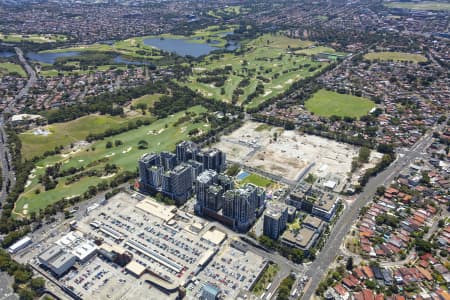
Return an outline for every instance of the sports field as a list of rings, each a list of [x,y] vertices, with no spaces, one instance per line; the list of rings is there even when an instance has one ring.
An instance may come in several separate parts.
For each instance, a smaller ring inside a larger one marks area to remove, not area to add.
[[[313,42],[293,39],[280,35],[267,35],[243,44],[241,53],[229,53],[218,55],[210,55],[206,57],[192,68],[193,73],[184,84],[193,90],[197,91],[206,97],[233,103],[238,105],[245,102],[247,107],[255,107],[266,100],[284,92],[293,82],[313,75],[325,67],[327,63],[314,61],[309,57],[292,53],[288,50],[311,46]],[[259,92],[253,97],[255,90]]]
[[[395,8],[403,8],[415,10],[450,10],[450,3],[448,2],[426,1],[422,1],[420,2],[391,2],[384,4],[388,7]]]
[[[417,54],[400,52],[372,52],[364,55],[364,58],[368,60],[374,60],[393,61],[414,62],[414,63],[425,62],[427,61],[427,58],[421,54]]]
[[[354,117],[358,118],[362,116],[367,115],[370,110],[375,107],[375,103],[368,99],[345,94],[341,94],[323,89],[317,92],[309,99],[305,102],[305,106],[308,110],[316,115],[327,117],[329,117],[333,115],[343,117]]]
[[[25,159],[30,159],[36,156],[42,155],[46,151],[52,150],[57,146],[66,146],[76,141],[84,140],[89,133],[97,134],[105,131],[108,129],[118,128],[126,124],[132,120],[137,120],[137,118],[123,118],[118,116],[100,115],[88,115],[72,121],[61,123],[57,123],[46,126],[40,128],[44,133],[40,132],[35,129],[29,130],[19,135],[22,142],[22,154]]]
[[[4,76],[9,75],[13,75],[15,74],[20,76],[21,77],[26,77],[26,73],[22,66],[18,64],[7,62],[0,62],[0,75]]]
[[[38,183],[38,177],[45,173],[45,167],[59,162],[63,165],[61,170],[66,170],[72,167],[78,168],[83,167],[87,170],[100,170],[107,164],[116,164],[120,171],[136,171],[138,158],[143,154],[149,152],[157,152],[165,150],[173,151],[177,142],[188,138],[189,131],[197,127],[202,132],[210,130],[208,124],[187,122],[174,126],[175,122],[185,115],[185,111],[183,111],[164,119],[157,120],[149,126],[145,126],[99,141],[94,142],[87,147],[73,152],[59,155],[54,155],[38,162],[31,176],[24,193],[20,197],[16,205],[15,212],[22,216],[45,207],[65,197],[69,197],[83,194],[91,186],[103,181],[109,182],[114,176],[101,178],[97,177],[83,177],[75,183],[66,185],[67,177],[59,178],[59,182],[55,189],[47,191]],[[196,106],[187,110],[199,114],[207,110],[200,106]],[[119,140],[124,144],[110,148],[106,148],[107,141],[113,142]],[[148,149],[138,149],[138,144],[140,140],[145,140],[148,144]],[[40,190],[39,194],[35,193],[36,189]]]
[[[264,188],[268,187],[274,183],[272,180],[266,178],[254,173],[252,173],[246,177],[242,180],[239,182],[242,184],[250,183],[253,184],[257,186],[264,187]]]

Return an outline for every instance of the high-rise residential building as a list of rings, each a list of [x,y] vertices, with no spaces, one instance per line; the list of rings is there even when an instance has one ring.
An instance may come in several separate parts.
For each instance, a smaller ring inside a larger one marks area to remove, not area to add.
[[[264,235],[276,240],[281,234],[285,230],[288,217],[288,207],[286,204],[279,202],[272,201],[266,203],[266,209],[264,213],[263,226],[263,231]]]
[[[224,190],[221,186],[214,184],[209,187],[207,191],[206,206],[206,208],[217,212],[218,211],[222,208],[223,204],[223,197],[222,197]]]
[[[197,176],[198,176],[204,171],[203,164],[195,160],[191,159],[186,162],[186,163],[190,165],[191,165],[192,168],[193,178],[197,178]]]
[[[189,141],[181,141],[176,147],[176,155],[178,162],[186,162],[189,160],[196,160],[197,156],[197,153],[201,152],[198,146],[198,145],[193,142]]]
[[[152,153],[147,153],[140,158],[138,163],[139,167],[140,185],[140,189],[144,191],[149,191],[149,190],[158,188],[161,184],[161,177],[163,170],[160,165],[160,155]]]
[[[148,192],[152,193],[161,192],[165,195],[170,197],[180,204],[184,203],[192,194],[192,187],[194,178],[192,168],[189,164],[183,164],[177,165],[176,155],[168,152],[163,152],[159,154],[144,154],[139,160],[140,189],[144,192]]]
[[[192,194],[193,179],[192,172],[192,168],[190,165],[182,163],[171,170],[165,172],[163,176],[162,191],[165,194],[169,196],[176,201],[177,205],[183,204]]]
[[[221,172],[225,171],[226,167],[226,157],[225,153],[220,150],[216,149],[209,149],[207,150],[202,152],[197,155],[197,160],[202,162],[204,166],[204,169],[212,169],[220,173]]]
[[[218,173],[223,172],[226,168],[226,157],[225,153],[220,150],[216,149],[209,149],[205,151],[200,151],[198,145],[192,142],[188,141],[183,141],[176,146],[176,155],[178,162],[186,162],[190,160],[194,160],[202,164],[203,164],[203,170],[211,169],[217,171]]]
[[[265,193],[260,191],[263,190],[251,184],[248,184],[243,187],[236,189],[226,191],[223,196],[223,215],[234,220],[234,228],[240,231],[247,231],[256,219],[257,213],[260,208],[261,203],[264,203],[265,197]]]
[[[217,182],[218,175],[216,171],[212,170],[206,170],[197,176],[195,183],[195,190],[197,199],[195,209],[199,215],[203,215],[203,209],[207,206],[208,190],[210,186]]]
[[[161,166],[163,167],[165,171],[173,169],[177,164],[177,158],[175,154],[170,152],[162,152],[158,155],[160,155]]]

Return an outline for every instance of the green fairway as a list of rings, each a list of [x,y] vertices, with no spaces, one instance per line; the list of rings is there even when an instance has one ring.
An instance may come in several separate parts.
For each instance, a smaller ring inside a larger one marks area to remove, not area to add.
[[[43,129],[47,130],[51,133],[47,136],[34,134],[34,130],[30,130],[20,134],[19,136],[22,143],[22,154],[25,159],[31,159],[32,157],[41,155],[45,152],[53,149],[57,146],[65,146],[77,141],[84,140],[89,133],[100,133],[110,129],[117,128],[134,119],[103,115],[89,115],[72,121],[61,123],[57,123],[43,127]]]
[[[293,82],[312,76],[329,64],[325,62],[318,62],[307,56],[290,53],[289,48],[309,47],[314,43],[290,38],[284,36],[267,34],[255,40],[244,42],[241,47],[243,54],[231,53],[207,56],[200,62],[195,64],[192,69],[193,75],[188,78],[183,84],[207,97],[239,105],[245,103],[246,107],[252,108],[269,99],[282,93],[291,86]]]
[[[47,34],[32,34],[28,35],[24,34],[6,34],[0,33],[0,40],[2,40],[5,42],[11,42],[9,43],[18,42],[25,42],[42,43],[46,43],[63,42],[67,40],[67,37],[63,35]]]
[[[371,52],[364,55],[364,58],[368,60],[377,60],[390,61],[394,61],[415,62],[413,63],[426,62],[427,58],[421,54],[417,54],[398,52]]]
[[[132,100],[132,105],[135,106],[139,104],[144,104],[148,106],[146,107],[152,107],[154,103],[158,100],[159,100],[162,95],[163,94],[152,94],[148,95],[145,95],[143,96]]]
[[[38,210],[58,201],[64,197],[69,197],[83,194],[89,186],[94,185],[103,180],[107,182],[113,178],[108,176],[103,178],[95,177],[83,177],[77,182],[70,184],[65,184],[68,177],[58,178],[59,182],[55,189],[47,191],[38,183],[38,177],[45,173],[45,167],[60,162],[62,163],[61,170],[66,170],[72,167],[79,168],[84,166],[85,170],[101,169],[107,164],[114,164],[122,171],[136,171],[138,158],[145,153],[167,150],[174,151],[176,143],[189,138],[189,131],[196,128],[203,132],[209,130],[209,125],[201,122],[196,124],[187,121],[176,126],[173,125],[185,115],[185,111],[163,119],[159,119],[150,125],[141,127],[100,141],[93,142],[88,148],[73,152],[51,156],[37,163],[30,182],[16,204],[15,212],[20,215]],[[207,110],[200,106],[196,106],[187,110],[199,114]],[[106,148],[107,141],[113,142],[119,140],[124,144],[110,148]],[[138,143],[141,139],[148,142],[148,149],[138,149]],[[39,194],[34,193],[36,189],[41,189]]]
[[[257,174],[251,173],[251,174],[239,182],[242,184],[250,183],[255,185],[258,186],[266,188],[273,184],[274,182],[271,180],[261,176]]]
[[[416,10],[445,10],[449,11],[450,9],[450,3],[448,2],[426,1],[422,1],[420,2],[391,2],[384,4],[388,7],[395,8],[402,8]]]
[[[305,106],[308,110],[316,115],[327,117],[329,117],[333,115],[343,117],[354,117],[358,118],[362,116],[367,115],[370,110],[375,107],[375,103],[368,99],[345,94],[341,94],[323,89],[317,92],[309,99],[305,102]]]
[[[22,77],[26,77],[26,73],[22,66],[18,64],[7,62],[0,62],[0,74],[1,76],[12,75],[16,75]]]

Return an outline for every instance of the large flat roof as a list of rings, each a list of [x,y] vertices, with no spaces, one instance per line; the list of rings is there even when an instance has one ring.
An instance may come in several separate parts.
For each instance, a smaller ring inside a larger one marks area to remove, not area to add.
[[[166,222],[173,218],[175,215],[174,210],[176,210],[176,206],[168,206],[162,205],[150,199],[146,198],[138,203],[136,207],[165,221]]]
[[[223,232],[217,229],[209,229],[202,237],[202,238],[207,240],[217,246],[217,245],[221,244],[226,237],[226,234]]]
[[[130,272],[139,277],[143,274],[146,268],[142,265],[133,260],[125,266],[126,270]]]

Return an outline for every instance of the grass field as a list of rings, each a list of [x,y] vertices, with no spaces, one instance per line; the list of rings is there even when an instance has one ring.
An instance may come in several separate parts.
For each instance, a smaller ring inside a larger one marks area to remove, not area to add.
[[[420,2],[391,2],[384,4],[388,7],[395,8],[403,8],[417,10],[445,10],[449,11],[450,9],[450,3],[448,2],[426,1],[422,1]]]
[[[11,42],[9,43],[18,42],[25,42],[42,43],[46,43],[63,42],[67,40],[67,37],[63,35],[47,34],[32,34],[28,35],[16,34],[6,34],[0,33],[0,40],[2,40],[5,42]]]
[[[146,104],[148,108],[149,107],[152,107],[154,103],[158,100],[159,100],[162,95],[163,94],[152,94],[148,95],[145,95],[141,97],[134,99],[133,99],[131,104],[135,106],[135,105],[142,104]]]
[[[312,46],[313,42],[294,39],[279,35],[265,35],[255,40],[242,44],[243,54],[229,53],[218,55],[209,55],[193,67],[193,75],[188,78],[187,82],[181,83],[207,97],[238,104],[242,104],[250,94],[254,93],[258,84],[263,85],[264,91],[245,105],[249,107],[255,107],[261,103],[285,91],[293,82],[313,75],[325,67],[328,63],[313,61],[310,57],[289,53],[288,47],[295,48]],[[206,73],[216,71],[228,67],[233,69],[226,75],[226,79],[223,86],[217,86],[213,83],[206,83],[199,81],[210,75]],[[242,92],[236,96],[235,102],[233,102],[233,95],[239,88]],[[247,85],[239,85],[245,79],[250,79]]]
[[[420,54],[416,54],[399,52],[372,52],[364,55],[364,58],[368,60],[372,60],[397,61],[414,62],[415,63],[424,62],[428,61],[426,57]]]
[[[89,115],[75,120],[63,123],[57,123],[43,127],[52,133],[46,136],[42,135],[35,135],[32,130],[27,131],[19,135],[22,143],[22,154],[25,159],[30,159],[35,156],[41,155],[45,152],[53,149],[57,146],[61,145],[65,146],[77,141],[84,140],[89,133],[100,133],[112,128],[117,128],[134,119],[126,118],[122,118],[117,116],[97,115]]]
[[[368,99],[329,91],[322,89],[317,92],[309,99],[305,102],[305,106],[308,110],[316,115],[327,117],[334,115],[343,117],[347,116],[357,118],[366,115],[371,109],[375,107],[375,103]]]
[[[144,126],[103,140],[92,143],[89,148],[84,149],[77,152],[51,156],[38,162],[32,176],[31,180],[16,204],[15,211],[18,215],[22,215],[27,212],[37,211],[65,197],[69,197],[83,194],[91,185],[95,185],[103,180],[107,182],[112,178],[84,177],[78,182],[68,185],[65,184],[67,178],[60,178],[57,187],[49,191],[44,191],[42,186],[38,182],[38,176],[44,174],[46,166],[61,162],[63,165],[62,170],[66,170],[72,167],[80,168],[84,166],[86,170],[103,168],[106,163],[112,164],[116,164],[120,171],[136,171],[138,158],[143,154],[149,152],[157,152],[165,150],[173,151],[177,142],[188,138],[188,132],[192,129],[197,128],[203,131],[209,130],[209,125],[202,123],[193,124],[192,122],[183,123],[177,126],[173,126],[175,122],[185,115],[184,111],[164,119],[160,119],[148,126]],[[114,142],[116,140],[121,140],[123,145],[107,149],[105,146],[108,141]],[[206,109],[200,106],[196,106],[187,110],[198,114],[206,111]],[[137,145],[140,140],[146,140],[149,145],[148,149],[138,149]],[[95,166],[89,166],[90,163],[97,162],[101,159],[107,159]],[[36,189],[42,190],[39,194],[35,194]]]
[[[242,8],[242,6],[237,5],[235,6],[227,6],[227,7],[209,11],[207,15],[211,16],[215,18],[221,19],[224,17],[231,17],[240,15],[243,13],[247,12],[249,10],[246,8]]]
[[[18,64],[7,62],[0,62],[0,75],[4,76],[8,75],[17,74],[21,77],[26,77],[26,73],[22,66]]]
[[[271,186],[274,182],[271,180],[261,176],[253,173],[251,174],[239,182],[242,184],[250,183],[260,187],[264,187],[265,188]]]

